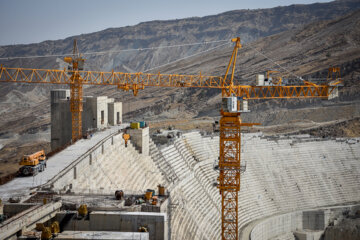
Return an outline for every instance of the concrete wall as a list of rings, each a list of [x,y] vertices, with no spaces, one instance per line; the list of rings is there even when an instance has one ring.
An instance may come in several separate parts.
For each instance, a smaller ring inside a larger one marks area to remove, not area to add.
[[[149,143],[150,139],[149,132],[149,127],[145,127],[147,128],[137,129],[129,129],[128,134],[129,132],[131,141],[137,150],[144,155],[147,156],[149,155]]]
[[[293,232],[298,229],[302,229],[302,211],[297,211],[299,212],[294,212],[275,216],[267,219],[256,225],[251,232],[251,240],[257,240],[270,239],[276,236],[283,234],[287,232]]]
[[[54,217],[60,209],[63,203],[59,202],[52,202],[44,205],[39,205],[29,208],[17,215],[12,218],[7,220],[0,225],[0,239],[14,239],[13,236],[16,236],[19,231],[26,231],[31,230],[35,228],[35,224],[39,222],[44,222]]]
[[[162,240],[167,239],[167,219],[165,213],[133,212],[122,212],[100,211],[94,211],[89,214],[89,219],[85,220],[85,219],[80,220],[72,219],[64,226],[64,230],[87,231],[110,231],[133,232],[138,232],[139,227],[143,226],[147,228],[149,232],[149,239],[156,240]],[[60,223],[65,216],[65,212],[56,215],[56,218]]]
[[[96,100],[97,104],[96,105],[96,117],[97,115],[96,122],[96,126],[99,130],[100,129],[107,127],[108,123],[108,114],[107,97],[105,96],[100,96],[102,97],[97,97]]]
[[[28,203],[8,203],[10,204],[5,204],[3,210],[4,213],[8,218],[13,216],[26,210],[34,206],[36,206],[36,204]]]
[[[329,216],[329,212],[327,211],[306,211],[304,212],[303,213],[303,229],[312,230],[323,230],[328,224]]]
[[[84,99],[83,107],[82,122],[82,129],[83,133],[87,133],[85,132],[90,131],[97,128],[96,123],[97,118],[96,113],[96,99],[93,98],[95,97],[89,96],[85,96]]]
[[[51,149],[54,150],[70,142],[72,137],[72,127],[70,107],[70,90],[64,89],[59,89],[57,90],[52,90],[51,93]]]
[[[108,108],[107,106],[108,100],[106,96],[97,97],[87,96],[88,97],[84,97],[85,103],[84,101],[83,120],[83,132],[86,132],[87,130],[94,129],[101,129],[107,127],[108,121]]]
[[[330,216],[343,211],[350,207],[334,207],[329,209],[325,209],[305,211],[299,211],[273,216],[261,221],[252,229],[250,237],[251,240],[255,240],[270,239],[277,237],[280,239],[279,236],[289,236],[289,234],[293,234],[297,239],[302,240],[318,240],[321,236],[329,223]]]
[[[99,240],[148,240],[149,238],[149,234],[145,232],[113,232],[103,231],[105,232],[99,231],[66,231],[59,233],[56,237],[57,240],[80,240],[93,239],[95,238]]]
[[[105,96],[98,97],[86,96],[83,98],[82,129],[83,134],[87,133],[88,131],[105,128],[109,125],[116,125],[117,117],[119,112],[119,121],[122,122],[122,103],[114,103],[112,97],[110,100]],[[54,150],[70,142],[72,138],[72,125],[70,107],[70,90],[66,89],[51,90],[51,149]],[[109,120],[108,116],[108,111],[112,112]]]

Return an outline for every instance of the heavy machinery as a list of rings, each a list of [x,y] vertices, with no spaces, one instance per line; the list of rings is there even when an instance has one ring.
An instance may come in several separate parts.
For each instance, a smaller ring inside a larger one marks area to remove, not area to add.
[[[19,173],[24,176],[32,175],[33,176],[37,175],[40,172],[44,171],[46,167],[46,156],[44,150],[42,150],[29,155],[24,155],[21,159],[19,165],[23,166],[19,169]]]
[[[122,136],[124,140],[125,144],[125,147],[127,147],[127,144],[130,139],[130,134],[124,133],[123,132],[123,136]]]
[[[221,90],[223,99],[222,104],[220,124],[220,146],[218,187],[222,197],[221,206],[222,212],[221,223],[221,239],[238,239],[238,195],[240,188],[240,157],[241,135],[240,131],[242,126],[251,126],[256,124],[250,123],[242,123],[240,114],[247,110],[242,108],[247,100],[256,99],[280,99],[319,98],[326,99],[336,97],[337,89],[340,81],[320,85],[306,81],[293,85],[270,84],[272,85],[259,84],[255,86],[249,85],[234,85],[235,66],[238,50],[242,47],[239,37],[230,40],[235,43],[235,46],[224,76],[185,75],[173,74],[130,73],[114,72],[82,71],[84,60],[78,52],[76,41],[74,41],[73,57],[64,60],[72,65],[67,70],[11,68],[1,67],[0,82],[69,84],[71,92],[72,132],[72,138],[73,142],[82,137],[81,136],[82,88],[84,84],[89,85],[103,85],[116,86],[120,89],[127,91],[132,90],[135,97],[139,90],[149,87],[171,87],[212,88]]]

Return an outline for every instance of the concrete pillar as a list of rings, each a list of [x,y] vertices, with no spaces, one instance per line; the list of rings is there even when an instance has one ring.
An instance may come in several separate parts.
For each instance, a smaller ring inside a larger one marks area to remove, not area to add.
[[[314,230],[324,230],[327,225],[327,224],[329,217],[329,212],[327,211],[320,210],[318,211],[307,211],[303,212],[303,229]]]
[[[85,98],[84,96],[83,117],[82,121],[83,127],[83,133],[85,133],[90,130],[98,129],[102,129],[108,126],[108,108],[107,104],[109,99],[105,96],[95,97],[90,96],[86,96]]]
[[[51,90],[51,149],[54,150],[70,142],[72,137],[72,127],[70,107],[70,90],[66,89],[58,89],[54,90]]]
[[[120,102],[109,102],[108,105],[108,117],[109,125],[113,125],[111,126],[117,125],[121,123],[122,123],[122,103]]]
[[[147,128],[137,129],[129,129],[129,131],[128,131],[130,135],[131,143],[133,143],[136,149],[142,154],[148,156],[149,154],[149,139],[150,141],[149,132],[149,127],[145,127]]]

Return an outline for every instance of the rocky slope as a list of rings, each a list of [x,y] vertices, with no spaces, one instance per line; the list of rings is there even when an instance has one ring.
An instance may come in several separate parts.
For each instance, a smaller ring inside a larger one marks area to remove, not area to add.
[[[73,38],[77,38],[80,52],[118,51],[123,49],[142,48],[215,40],[228,39],[241,35],[243,42],[251,42],[259,38],[296,28],[314,21],[334,19],[360,8],[360,2],[356,0],[347,0],[324,3],[318,3],[307,5],[293,5],[268,9],[246,10],[237,10],[200,18],[190,18],[166,21],[156,21],[146,22],[133,26],[117,28],[111,28],[98,32],[71,37],[63,40],[51,41],[46,41],[36,44],[0,46],[0,57],[17,56],[26,56],[71,53]],[[208,46],[195,45],[195,46],[167,49],[160,49],[148,51],[132,51],[102,55],[88,55],[88,68],[96,70],[108,70],[115,69],[123,71],[141,71],[197,52],[212,47]],[[54,58],[38,58],[6,61],[2,63],[8,66],[37,67],[58,67],[59,65]]]
[[[214,16],[168,21],[156,21],[118,29],[109,29],[96,33],[78,36],[81,52],[140,48],[183,43],[224,39],[239,35],[243,40],[243,47],[239,52],[235,79],[239,83],[254,83],[255,74],[270,69],[278,69],[273,60],[294,74],[311,78],[326,77],[328,66],[340,66],[345,83],[341,98],[333,102],[316,100],[302,100],[252,101],[250,105],[251,113],[243,115],[244,121],[259,122],[266,126],[274,126],[273,132],[280,133],[284,125],[291,123],[284,132],[291,132],[321,127],[321,124],[359,118],[360,112],[359,92],[360,74],[360,11],[348,12],[360,7],[359,1],[337,1],[329,3],[304,5],[295,5],[270,9],[232,11]],[[49,91],[53,86],[1,83],[0,93],[0,165],[7,170],[7,164],[18,160],[22,153],[21,149],[28,149],[29,145],[47,148],[46,143],[49,139],[50,110],[49,105]],[[185,119],[210,117],[215,118],[219,117],[220,99],[219,90],[149,88],[141,91],[136,98],[130,93],[119,92],[115,87],[87,87],[84,93],[88,95],[108,95],[124,102],[125,120],[165,120],[167,124],[179,117]],[[184,47],[174,49],[119,53],[106,56],[88,56],[88,69],[114,69],[128,71],[137,71],[163,64],[206,49],[211,46]],[[179,73],[194,74],[223,75],[232,51],[232,44],[155,70],[165,73]],[[72,37],[64,40],[43,42],[38,44],[7,46],[0,47],[0,56],[57,54],[71,51]],[[63,63],[59,58],[8,60],[4,62],[6,66],[14,66],[44,68],[63,68]],[[283,70],[284,77],[294,77]],[[308,24],[312,19],[317,22]],[[354,122],[355,127],[360,125]]]

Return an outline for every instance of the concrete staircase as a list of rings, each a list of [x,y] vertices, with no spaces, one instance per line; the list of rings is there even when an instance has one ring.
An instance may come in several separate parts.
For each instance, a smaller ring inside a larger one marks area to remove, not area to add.
[[[240,230],[250,222],[278,213],[358,201],[360,201],[360,143],[349,144],[344,141],[327,140],[311,138],[306,136],[272,139],[263,137],[259,134],[243,134],[241,160],[247,162],[247,167],[241,178],[241,190],[239,194],[239,224]],[[218,176],[218,172],[212,168],[219,155],[219,137],[203,137],[197,132],[190,132],[175,140],[173,145],[162,147],[159,154],[163,156],[161,160],[157,159],[157,165],[165,169],[172,169],[178,178],[171,190],[173,209],[171,216],[173,239],[219,239],[221,229],[220,220],[221,211],[220,206],[221,199],[218,190],[213,184]],[[288,238],[288,234],[284,234],[284,239]]]

